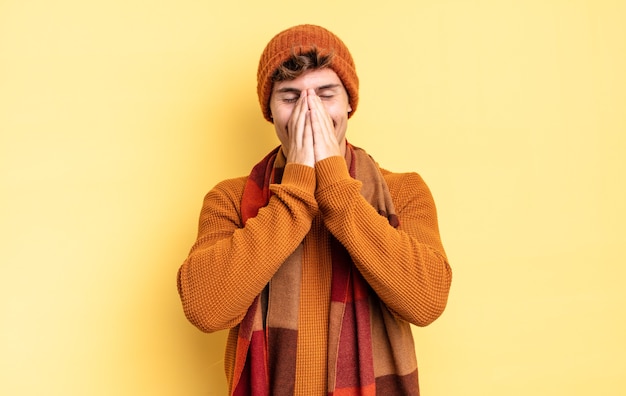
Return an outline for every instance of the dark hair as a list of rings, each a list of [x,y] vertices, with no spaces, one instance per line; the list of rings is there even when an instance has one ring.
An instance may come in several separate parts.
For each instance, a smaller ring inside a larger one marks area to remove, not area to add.
[[[287,60],[275,70],[271,77],[271,82],[285,81],[294,80],[306,71],[330,67],[333,55],[332,53],[322,54],[314,47],[309,51],[298,55],[292,50],[291,57]]]

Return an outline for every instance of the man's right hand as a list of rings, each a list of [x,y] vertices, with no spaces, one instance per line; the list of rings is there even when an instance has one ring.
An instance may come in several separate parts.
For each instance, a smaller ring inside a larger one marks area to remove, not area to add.
[[[314,167],[315,159],[310,111],[307,98],[307,91],[303,90],[296,104],[288,124],[288,130],[289,146],[286,151],[285,155],[288,163],[295,163],[305,165],[310,167]]]

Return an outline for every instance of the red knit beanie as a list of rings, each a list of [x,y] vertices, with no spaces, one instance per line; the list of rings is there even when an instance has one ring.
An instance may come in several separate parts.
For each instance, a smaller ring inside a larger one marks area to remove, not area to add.
[[[257,93],[264,117],[272,123],[269,105],[273,84],[271,78],[276,69],[291,57],[292,53],[299,55],[315,48],[323,55],[333,54],[330,67],[339,77],[347,91],[352,110],[347,117],[352,117],[357,107],[358,101],[358,89],[359,83],[353,59],[346,45],[335,35],[323,27],[307,24],[292,27],[279,33],[268,43],[261,56],[257,74]]]

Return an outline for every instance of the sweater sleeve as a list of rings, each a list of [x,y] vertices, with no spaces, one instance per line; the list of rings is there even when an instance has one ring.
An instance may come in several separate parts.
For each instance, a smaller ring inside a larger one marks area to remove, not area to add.
[[[188,256],[179,269],[177,279],[177,286],[185,314],[189,321],[202,331],[209,332],[235,327],[242,320],[255,297],[260,293],[283,262],[299,245],[309,230],[313,219],[318,209],[314,198],[315,176],[313,168],[289,163],[285,168],[281,185],[270,185],[272,195],[267,206],[260,209],[256,217],[249,219],[243,227],[240,212],[240,203],[246,178],[228,180],[218,184],[205,197],[199,221],[198,237]]]
[[[418,326],[426,326],[439,317],[445,308],[452,277],[451,270],[440,239],[435,205],[430,191],[420,176],[416,173],[400,174],[385,173],[386,178],[401,225],[396,229],[389,225],[388,220],[379,214],[360,194],[361,182],[351,178],[342,157],[331,157],[316,164],[318,183],[316,197],[326,225],[332,234],[344,245],[362,275],[385,304],[399,317]]]

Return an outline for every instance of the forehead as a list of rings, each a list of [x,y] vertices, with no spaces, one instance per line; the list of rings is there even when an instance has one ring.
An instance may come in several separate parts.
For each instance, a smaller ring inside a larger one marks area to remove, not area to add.
[[[307,89],[316,89],[323,87],[337,85],[343,87],[343,84],[337,74],[331,68],[324,68],[307,71],[293,80],[275,82],[273,88],[274,92],[285,89],[301,91]]]

